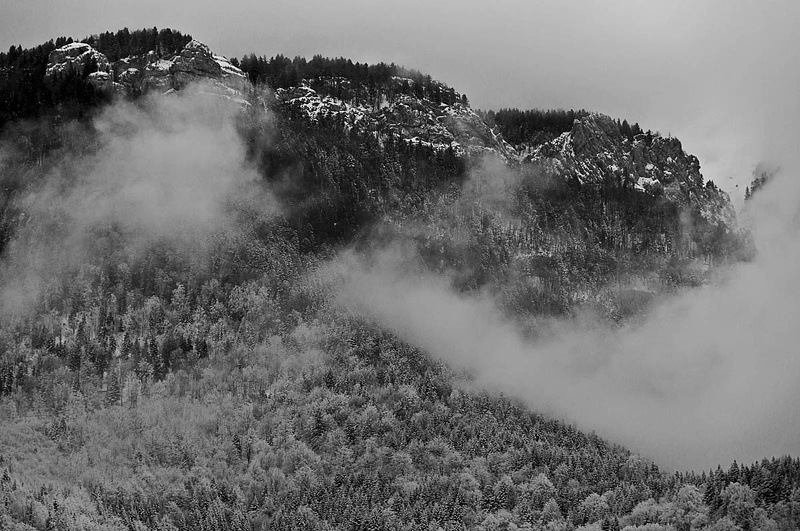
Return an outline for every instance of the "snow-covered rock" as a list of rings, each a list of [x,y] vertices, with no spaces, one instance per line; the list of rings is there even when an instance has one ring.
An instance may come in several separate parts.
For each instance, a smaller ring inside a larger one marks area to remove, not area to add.
[[[48,85],[52,86],[62,82],[72,75],[76,75],[85,77],[92,73],[97,72],[107,73],[111,72],[110,64],[106,56],[96,50],[86,43],[74,42],[53,50],[48,57],[48,63],[45,73],[45,81]]]
[[[581,185],[599,185],[611,184],[625,188],[630,188],[656,196],[662,196],[680,208],[694,211],[709,224],[733,229],[737,226],[735,212],[726,193],[712,186],[705,186],[698,159],[684,151],[679,139],[657,135],[637,135],[632,142],[623,138],[614,120],[602,114],[593,114],[580,119],[576,119],[571,130],[525,154],[522,162],[537,163],[548,171],[562,175],[564,179],[573,179]]]
[[[196,40],[192,40],[184,48],[172,61],[169,70],[173,76],[175,88],[179,88],[184,86],[191,82],[203,79],[218,79],[222,78],[222,69],[219,63],[214,58],[208,46]]]
[[[156,58],[145,65],[141,82],[141,90],[144,92],[154,91],[165,92],[173,88],[175,84],[171,69],[173,65],[172,61],[164,59]]]
[[[107,71],[96,71],[89,74],[85,80],[97,90],[107,93],[119,93],[124,92],[124,86],[114,82],[112,73]]]
[[[112,63],[101,53],[85,43],[72,43],[53,51],[50,55],[45,80],[53,87],[75,73],[80,75],[95,88],[111,94],[125,94],[135,96],[150,92],[165,93],[174,89],[180,89],[193,82],[203,81],[218,85],[219,91],[227,97],[244,101],[244,94],[249,83],[246,75],[223,56],[214,55],[207,45],[193,39],[174,57],[160,57],[154,50],[142,55],[127,57]]]
[[[515,150],[494,131],[468,106],[458,101],[451,104],[442,103],[438,104],[426,98],[419,98],[405,94],[388,97],[394,89],[405,83],[413,85],[413,80],[395,76],[392,80],[393,86],[385,87],[385,93],[368,101],[354,95],[367,91],[346,78],[332,77],[315,79],[314,83],[321,91],[314,90],[306,80],[298,86],[287,89],[278,89],[277,96],[279,101],[297,111],[311,123],[318,124],[327,121],[335,121],[342,124],[346,132],[355,131],[372,134],[381,139],[391,137],[413,147],[424,147],[440,153],[451,152],[458,156],[477,156],[487,151],[495,153],[508,160],[518,158]],[[340,98],[328,94],[343,94]]]
[[[222,73],[222,79],[224,79],[226,84],[234,88],[242,89],[249,84],[249,79],[245,73],[240,69],[232,64],[225,56],[213,55],[213,59],[217,62],[221,69]]]

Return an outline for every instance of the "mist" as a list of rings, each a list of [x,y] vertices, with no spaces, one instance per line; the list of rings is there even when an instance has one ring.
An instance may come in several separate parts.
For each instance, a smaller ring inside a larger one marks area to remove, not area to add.
[[[79,147],[68,152],[41,178],[26,188],[15,201],[22,220],[16,235],[5,251],[0,269],[3,315],[22,314],[35,305],[51,283],[66,275],[107,260],[131,264],[156,244],[169,249],[172,257],[196,268],[203,268],[211,251],[223,239],[237,238],[242,215],[273,216],[281,212],[277,201],[261,180],[255,167],[247,162],[246,149],[237,128],[237,117],[244,112],[260,113],[259,120],[271,120],[265,112],[245,107],[215,93],[212,87],[199,84],[176,93],[149,97],[133,102],[119,101],[105,108],[75,142]],[[62,134],[80,134],[74,128]]]
[[[534,341],[504,315],[489,295],[463,295],[452,291],[449,277],[429,273],[407,248],[391,248],[368,257],[346,252],[334,267],[339,279],[337,301],[348,310],[372,320],[454,368],[471,372],[480,386],[524,400],[533,410],[549,414],[626,446],[669,469],[707,469],[736,460],[750,462],[775,455],[800,452],[800,389],[795,385],[800,366],[797,346],[800,342],[800,281],[797,274],[800,252],[798,184],[786,170],[748,202],[745,217],[751,225],[759,252],[755,261],[732,266],[721,281],[659,302],[644,321],[613,330],[589,319],[558,321]]]

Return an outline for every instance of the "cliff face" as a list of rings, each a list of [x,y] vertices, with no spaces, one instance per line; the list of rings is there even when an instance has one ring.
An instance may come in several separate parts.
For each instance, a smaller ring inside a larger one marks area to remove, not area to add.
[[[551,172],[573,180],[581,185],[596,186],[615,186],[622,189],[634,190],[656,197],[662,197],[682,210],[696,212],[701,220],[716,227],[732,230],[736,229],[736,216],[727,194],[712,183],[704,183],[698,159],[684,151],[680,141],[676,138],[639,134],[631,141],[622,136],[614,120],[605,115],[594,114],[574,121],[572,130],[522,156],[522,162],[540,164]]]
[[[133,97],[148,92],[166,92],[170,90],[178,90],[193,82],[202,81],[210,82],[229,95],[241,97],[249,83],[245,74],[224,57],[212,53],[208,46],[193,39],[178,54],[171,57],[160,57],[154,50],[142,55],[127,57],[112,63],[101,53],[85,43],[72,43],[55,50],[50,54],[45,81],[54,89],[71,75],[83,75],[88,83],[108,95]]]
[[[76,42],[68,44],[51,52],[48,59],[48,64],[45,75],[45,81],[51,85],[55,85],[70,75],[86,73],[107,73],[111,71],[108,59],[104,55],[85,43]]]
[[[301,85],[287,89],[278,89],[277,98],[285,106],[291,108],[313,124],[329,122],[341,122],[347,131],[365,131],[384,137],[391,135],[410,146],[422,146],[438,152],[450,151],[456,155],[470,157],[489,152],[498,155],[506,161],[511,161],[517,157],[516,151],[485,123],[481,117],[466,104],[459,101],[451,103],[437,103],[429,99],[402,94],[395,95],[395,90],[404,84],[414,84],[410,78],[396,77],[369,101],[353,97],[330,95],[336,93],[351,94],[367,90],[362,87],[354,87],[350,81],[340,78],[323,78],[314,80],[315,89],[305,80]]]

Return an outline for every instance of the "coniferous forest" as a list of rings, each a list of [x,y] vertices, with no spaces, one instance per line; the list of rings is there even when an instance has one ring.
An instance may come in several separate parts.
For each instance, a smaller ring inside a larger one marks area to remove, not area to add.
[[[384,129],[358,129],[336,115],[313,117],[281,96],[301,85],[347,105],[380,110],[391,103],[416,101],[421,107],[470,109],[467,97],[426,75],[394,65],[366,65],[343,59],[248,56],[232,61],[252,81],[245,104],[229,115],[240,166],[231,169],[249,176],[222,187],[216,179],[200,182],[212,191],[191,196],[193,183],[140,213],[141,186],[123,197],[130,179],[153,183],[122,164],[139,164],[156,174],[183,163],[174,149],[162,158],[137,127],[165,108],[146,96],[123,104],[86,86],[83,73],[53,89],[42,82],[51,51],[72,41],[62,38],[31,49],[12,48],[0,56],[0,287],[0,528],[12,530],[420,529],[677,530],[787,530],[800,528],[800,459],[785,456],[703,470],[666,472],[649,459],[480,384],[472,373],[449,365],[365,316],[341,308],[328,269],[341,253],[402,246],[416,269],[445,276],[455,294],[492,296],[503,316],[534,336],[554,319],[569,320],[589,309],[605,327],[623,326],[646,314],[651,299],[707,283],[697,263],[716,265],[751,259],[753,251],[745,231],[723,229],[677,207],[663,192],[645,192],[609,175],[597,186],[562,178],[537,164],[510,163],[503,166],[510,177],[500,194],[487,192],[495,167],[482,156],[405,140],[386,114]],[[588,111],[502,111],[482,113],[489,127],[511,145],[540,145],[570,130]],[[192,40],[178,31],[153,29],[102,33],[83,40],[113,61],[153,51],[166,59]],[[213,104],[204,103],[179,118],[144,131],[169,143]],[[621,144],[630,145],[644,134],[638,124],[612,121]],[[713,183],[699,183],[695,197],[717,197]],[[107,174],[122,175],[109,189],[96,178]],[[647,283],[649,291],[614,288]]]

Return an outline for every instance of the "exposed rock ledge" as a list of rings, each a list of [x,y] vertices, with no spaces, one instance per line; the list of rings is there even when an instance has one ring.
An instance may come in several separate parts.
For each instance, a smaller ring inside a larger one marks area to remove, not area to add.
[[[206,80],[219,85],[224,90],[238,97],[244,93],[249,82],[246,75],[226,58],[212,53],[208,46],[196,40],[192,40],[176,55],[168,58],[159,57],[154,50],[143,55],[127,57],[113,63],[109,62],[105,55],[85,43],[70,43],[51,52],[45,76],[45,82],[54,89],[73,76],[79,76],[97,89],[112,95],[124,94],[134,96],[153,91],[164,93],[173,90],[178,90],[195,81]]]

